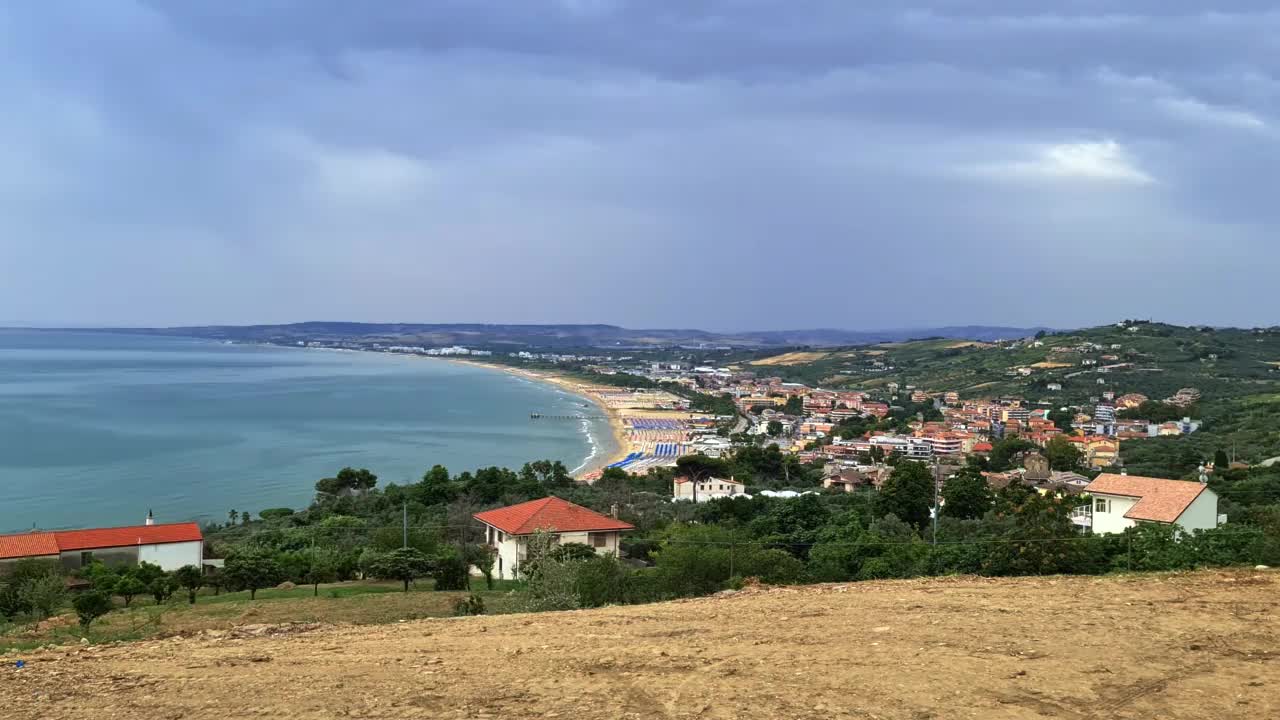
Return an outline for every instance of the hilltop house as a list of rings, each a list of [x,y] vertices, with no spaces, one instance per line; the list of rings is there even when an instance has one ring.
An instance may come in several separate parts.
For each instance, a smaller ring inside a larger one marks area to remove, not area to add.
[[[197,523],[155,524],[150,512],[145,525],[138,526],[62,531],[36,531],[0,536],[0,572],[5,566],[24,559],[38,559],[59,561],[65,569],[75,570],[96,560],[111,565],[135,565],[141,562],[150,562],[169,572],[187,565],[202,567],[203,537]]]
[[[713,499],[725,497],[732,497],[745,494],[745,485],[733,479],[709,478],[695,481],[687,477],[681,476],[675,478],[673,484],[673,499],[697,502],[707,502]]]
[[[1217,495],[1203,483],[1116,474],[1101,474],[1085,487],[1085,492],[1092,496],[1092,531],[1096,534],[1118,533],[1141,522],[1151,522],[1173,524],[1185,531],[1216,528],[1219,522]]]
[[[482,523],[486,530],[486,543],[496,551],[496,577],[503,579],[517,579],[520,566],[527,558],[528,540],[535,532],[544,531],[552,534],[556,543],[580,543],[593,547],[598,554],[618,554],[622,532],[634,529],[632,525],[553,496],[474,514],[473,518]]]

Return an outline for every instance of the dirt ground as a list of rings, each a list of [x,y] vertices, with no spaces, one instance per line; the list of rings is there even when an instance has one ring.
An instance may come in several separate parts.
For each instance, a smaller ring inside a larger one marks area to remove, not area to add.
[[[381,626],[254,625],[184,637],[104,647],[73,647],[24,655],[25,669],[13,669],[13,654],[0,659],[0,703],[6,718],[485,718],[901,718],[915,720],[954,718],[1280,718],[1280,573],[1272,571],[1205,572],[1175,575],[1012,579],[954,578],[789,588],[753,588],[716,598],[588,611],[415,621]]]

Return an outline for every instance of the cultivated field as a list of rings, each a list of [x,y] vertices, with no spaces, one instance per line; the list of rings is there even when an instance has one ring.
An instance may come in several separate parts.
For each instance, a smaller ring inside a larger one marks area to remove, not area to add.
[[[566,718],[903,718],[1058,718],[1280,718],[1280,573],[1242,570],[1171,575],[1009,579],[959,578],[746,590],[731,596],[589,611],[416,621],[378,626],[250,626],[115,646],[73,647],[24,655],[26,668],[0,667],[0,699],[9,718]]]

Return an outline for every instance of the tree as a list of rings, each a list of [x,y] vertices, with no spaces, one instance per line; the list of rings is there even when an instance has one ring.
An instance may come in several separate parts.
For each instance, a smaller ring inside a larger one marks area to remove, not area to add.
[[[169,600],[178,587],[178,583],[172,575],[166,574],[154,578],[148,583],[147,590],[154,598],[156,605],[163,604]]]
[[[411,487],[411,494],[413,498],[424,505],[438,505],[447,504],[457,498],[459,490],[457,486],[451,479],[448,471],[444,466],[437,464],[424,474],[422,481]]]
[[[259,517],[264,520],[273,520],[291,516],[295,514],[293,509],[289,508],[282,507],[278,508],[270,508],[259,511]]]
[[[27,605],[40,617],[48,617],[54,614],[62,605],[66,598],[66,591],[65,582],[60,574],[51,573],[46,575],[26,580],[19,587],[19,598]]]
[[[473,544],[463,545],[461,552],[464,559],[471,565],[477,568],[482,574],[485,579],[487,589],[492,590],[494,586],[494,579],[493,572],[496,554],[496,550],[489,545]]]
[[[1061,471],[1073,471],[1079,468],[1083,459],[1083,453],[1075,444],[1067,440],[1066,436],[1058,435],[1049,440],[1045,447],[1045,455],[1049,462],[1052,470]]]
[[[260,550],[247,550],[233,555],[227,559],[223,571],[223,576],[232,587],[249,591],[251,600],[256,599],[256,590],[275,585],[280,575],[280,569],[274,558]]]
[[[318,494],[332,496],[348,496],[354,494],[363,494],[372,489],[376,486],[377,476],[365,468],[357,469],[346,467],[339,471],[334,478],[326,478],[317,482],[315,488]]]
[[[239,517],[239,513],[235,509],[231,509],[228,513],[228,527],[232,527],[236,524]]]
[[[589,545],[583,543],[569,542],[567,543],[561,543],[550,552],[550,557],[559,561],[574,561],[591,559],[597,555],[595,549]]]
[[[931,469],[923,463],[911,461],[904,461],[898,463],[880,491],[877,504],[881,516],[891,514],[920,530],[928,523],[934,496],[933,479]]]
[[[147,585],[140,580],[134,572],[130,571],[121,575],[115,584],[113,590],[118,595],[124,600],[125,608],[129,607],[134,597],[147,592]]]
[[[79,594],[73,601],[73,606],[77,614],[80,625],[84,631],[87,631],[91,623],[98,618],[110,612],[113,608],[110,596],[96,590]]]
[[[241,514],[241,525],[247,526],[251,520],[251,514],[247,511],[243,511]]]
[[[202,574],[200,568],[192,565],[187,565],[180,568],[175,572],[174,577],[178,585],[186,589],[188,593],[189,604],[195,604],[196,600],[196,594],[199,589],[204,583],[204,579]]]
[[[991,508],[992,494],[986,479],[974,468],[966,467],[953,477],[948,479],[943,486],[942,491],[943,502],[942,513],[947,516],[963,519],[979,519]]]
[[[469,590],[470,584],[469,564],[457,550],[451,548],[437,556],[432,573],[435,590]]]
[[[404,592],[408,592],[410,582],[417,578],[430,574],[433,568],[432,562],[420,551],[415,548],[400,548],[376,557],[370,564],[369,570],[375,577],[403,581]]]
[[[803,399],[799,396],[792,395],[794,396],[789,397],[783,409],[783,412],[788,415],[797,416],[804,416]]]
[[[1228,468],[1230,464],[1227,454],[1225,451],[1219,448],[1215,451],[1214,458],[1214,469],[1219,471]]]
[[[333,548],[325,547],[315,547],[306,555],[307,567],[305,573],[305,580],[313,585],[313,596],[318,596],[318,584],[333,582],[337,580],[340,559],[337,552]]]
[[[780,421],[774,420],[770,420],[766,426],[767,433],[772,437],[778,437],[783,431],[783,427]]]

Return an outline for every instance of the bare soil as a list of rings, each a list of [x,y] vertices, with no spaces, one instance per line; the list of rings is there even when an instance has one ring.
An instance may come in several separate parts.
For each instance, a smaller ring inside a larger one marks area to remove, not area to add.
[[[1241,571],[1092,578],[936,579],[788,588],[754,588],[714,598],[588,611],[427,620],[379,626],[255,625],[139,643],[49,650],[23,657],[28,667],[0,666],[0,698],[6,718],[470,718],[904,718],[1061,718],[1280,718],[1280,573]]]

